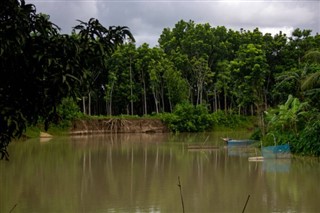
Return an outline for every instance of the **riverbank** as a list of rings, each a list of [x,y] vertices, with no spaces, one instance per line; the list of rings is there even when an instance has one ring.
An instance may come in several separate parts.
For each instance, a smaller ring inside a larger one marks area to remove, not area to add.
[[[161,119],[155,118],[93,118],[77,119],[72,121],[68,127],[62,126],[51,125],[48,130],[47,133],[54,136],[79,135],[94,134],[127,133],[161,133],[170,132],[167,126]],[[30,138],[34,138],[41,137],[40,132],[44,132],[43,125],[39,124],[35,126],[29,126],[26,131],[22,138],[23,139]]]
[[[106,133],[160,133],[169,132],[169,130],[165,124],[159,119],[149,118],[136,118],[132,119],[118,118],[109,118],[107,119],[80,119],[74,121],[71,128],[69,132],[70,135],[93,134]]]
[[[97,134],[124,133],[163,133],[170,132],[168,125],[162,119],[153,117],[127,117],[123,118],[115,117],[109,118],[111,117],[85,117],[87,118],[76,119],[71,122],[67,125],[56,125],[52,124],[47,132],[48,133],[54,136],[78,135]],[[252,131],[255,123],[253,119],[248,119],[244,122],[239,122],[238,125],[230,127],[227,126],[222,123],[220,125],[216,125],[209,131],[240,131],[247,130]],[[40,137],[40,132],[44,132],[43,125],[39,124],[35,126],[28,127],[26,132],[23,138],[33,138]]]

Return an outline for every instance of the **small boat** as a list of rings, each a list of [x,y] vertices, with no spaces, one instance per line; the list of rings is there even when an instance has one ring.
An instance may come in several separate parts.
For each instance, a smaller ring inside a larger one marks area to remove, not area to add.
[[[261,148],[262,156],[265,158],[282,159],[283,159],[291,158],[291,153],[289,144],[285,144],[283,145],[279,145],[263,147]]]
[[[226,138],[224,137],[220,138],[224,141],[229,145],[249,145],[255,142],[255,140],[247,139],[234,139],[226,137]]]
[[[229,142],[228,141],[232,139],[227,137],[227,138],[222,137],[221,139],[225,142]]]
[[[238,140],[231,139],[227,141],[228,146],[234,146],[241,145],[239,146],[243,145],[241,146],[245,145],[246,146],[251,144],[255,142],[255,140],[246,139]]]

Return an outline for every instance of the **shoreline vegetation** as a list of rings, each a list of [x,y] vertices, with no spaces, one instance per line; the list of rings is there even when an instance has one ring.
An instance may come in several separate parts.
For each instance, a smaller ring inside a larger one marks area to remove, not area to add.
[[[248,130],[252,131],[258,128],[258,120],[256,116],[247,116],[230,113],[226,113],[220,110],[216,112],[210,113],[206,105],[201,105],[195,106],[189,103],[185,103],[183,104],[177,105],[172,113],[162,113],[144,116],[132,115],[106,116],[90,116],[82,114],[79,107],[75,107],[71,103],[72,107],[58,107],[58,113],[59,121],[54,124],[51,124],[47,132],[48,133],[55,136],[64,135],[98,134],[103,133],[148,133],[177,132],[196,132],[230,130]],[[39,132],[46,132],[44,122],[40,122],[36,125],[30,125],[27,129],[25,137],[40,137]]]
[[[27,127],[26,131],[23,135],[22,140],[30,138],[35,138],[48,137],[40,134],[43,133],[48,134],[53,137],[62,136],[84,135],[95,134],[103,134],[126,133],[150,133],[148,134],[157,133],[175,133],[170,131],[167,124],[166,124],[159,118],[115,118],[116,119],[122,122],[129,123],[129,125],[118,126],[117,129],[110,129],[110,125],[105,124],[111,122],[114,118],[109,118],[94,118],[78,119],[73,123],[78,127],[60,127],[56,125],[53,125],[49,127],[48,131],[45,131],[42,124],[38,125],[32,126]],[[216,126],[206,132],[221,131],[253,131],[256,125],[251,123],[245,122],[247,123],[240,124],[236,127]],[[249,120],[253,120],[250,116]],[[82,125],[78,126],[80,122]]]

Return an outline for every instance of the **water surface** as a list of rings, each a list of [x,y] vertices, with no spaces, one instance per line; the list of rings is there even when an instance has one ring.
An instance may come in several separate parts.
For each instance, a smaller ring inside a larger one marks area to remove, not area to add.
[[[319,212],[320,187],[318,187],[320,176],[320,163],[314,159],[269,160],[262,162],[248,162],[248,156],[259,155],[259,150],[252,148],[238,148],[228,149],[220,137],[230,137],[245,138],[248,133],[236,133],[210,133],[173,135],[169,134],[129,134],[86,136],[53,138],[49,141],[41,141],[37,139],[13,143],[9,145],[10,161],[0,161],[0,213],[19,212],[98,212],[182,212],[179,187],[177,185],[179,176],[182,187],[182,194],[186,212],[241,212],[249,195],[250,197],[245,212]],[[186,148],[191,144],[199,144],[214,145],[216,149],[192,151]]]

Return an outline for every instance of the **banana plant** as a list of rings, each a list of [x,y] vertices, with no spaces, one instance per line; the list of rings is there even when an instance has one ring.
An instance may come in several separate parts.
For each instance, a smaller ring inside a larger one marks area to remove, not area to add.
[[[307,113],[308,103],[306,102],[302,102],[297,98],[296,98],[291,95],[289,95],[287,100],[283,105],[279,105],[279,107],[278,108],[266,113],[267,115],[267,119],[269,120],[268,125],[269,131],[293,131],[296,135],[298,132],[298,126],[299,122],[304,122],[304,117]]]

